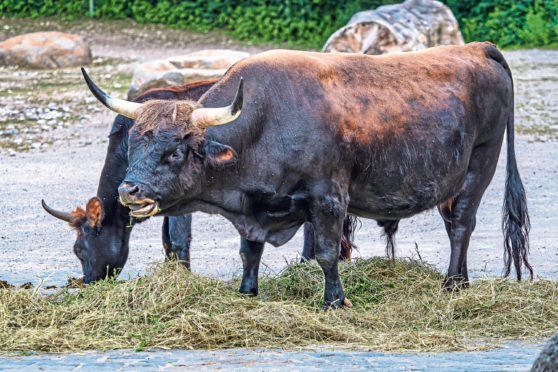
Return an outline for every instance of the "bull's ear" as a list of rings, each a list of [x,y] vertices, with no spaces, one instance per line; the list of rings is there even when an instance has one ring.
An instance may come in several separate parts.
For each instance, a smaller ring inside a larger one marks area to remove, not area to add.
[[[206,140],[204,143],[204,161],[206,166],[218,167],[222,167],[233,164],[237,161],[237,154],[234,149],[228,146],[214,141]]]
[[[101,227],[102,220],[104,216],[104,210],[102,202],[98,197],[92,197],[87,204],[85,213],[88,222],[91,227]]]

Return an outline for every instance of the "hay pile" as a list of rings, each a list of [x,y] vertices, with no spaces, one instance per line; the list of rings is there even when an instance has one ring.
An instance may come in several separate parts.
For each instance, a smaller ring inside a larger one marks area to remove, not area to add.
[[[95,349],[133,348],[184,348],[277,347],[290,348],[315,344],[328,344],[336,348],[370,348],[383,351],[446,351],[479,349],[488,345],[477,340],[497,343],[501,340],[551,336],[556,330],[558,322],[557,282],[546,280],[518,283],[512,280],[493,279],[475,281],[470,289],[451,293],[441,289],[442,275],[426,265],[410,260],[389,261],[377,258],[356,260],[339,265],[346,294],[355,306],[351,309],[325,312],[321,310],[323,290],[323,274],[316,263],[289,265],[280,275],[260,279],[260,295],[256,299],[237,294],[239,280],[225,281],[190,273],[171,263],[158,265],[148,275],[129,281],[103,281],[73,292],[66,288],[47,296],[41,294],[39,289],[0,289],[0,350],[56,352]]]

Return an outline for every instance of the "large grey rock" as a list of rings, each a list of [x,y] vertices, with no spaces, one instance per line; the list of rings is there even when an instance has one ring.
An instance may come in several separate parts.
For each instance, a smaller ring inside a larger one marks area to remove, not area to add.
[[[51,69],[65,67],[85,65],[91,63],[91,51],[89,45],[78,35],[69,34],[57,32],[37,32],[17,36],[6,40],[0,43],[0,66],[16,66],[41,69]]]
[[[400,4],[379,6],[376,10],[363,11],[355,14],[346,25],[330,36],[323,48],[323,52],[347,52],[371,54],[383,54],[393,52],[415,51],[439,45],[463,45],[463,39],[457,22],[450,9],[439,1],[427,0],[408,0]]]
[[[231,65],[248,56],[248,53],[233,50],[219,49],[213,50],[204,50],[184,55],[173,57],[163,60],[157,60],[144,63],[136,67],[133,73],[131,85],[128,91],[128,100],[133,99],[149,89],[165,87],[172,85],[182,85],[193,81],[202,80],[217,79],[221,77]]]
[[[531,371],[534,372],[547,372],[558,371],[558,332],[550,338],[541,352],[533,364]]]

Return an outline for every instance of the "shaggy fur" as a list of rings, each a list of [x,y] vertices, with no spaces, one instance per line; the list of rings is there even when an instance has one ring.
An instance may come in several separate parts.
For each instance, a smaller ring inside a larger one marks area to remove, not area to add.
[[[142,136],[149,132],[156,135],[160,132],[173,128],[180,128],[179,136],[183,136],[193,133],[201,135],[203,131],[192,124],[191,119],[192,112],[196,109],[202,107],[194,101],[176,101],[152,100],[142,104],[138,111],[138,115],[136,119],[135,124],[132,129]]]

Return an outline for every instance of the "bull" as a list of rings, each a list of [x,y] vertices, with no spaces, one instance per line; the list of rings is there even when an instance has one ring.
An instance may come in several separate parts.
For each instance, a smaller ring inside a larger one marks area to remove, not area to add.
[[[118,202],[118,186],[124,178],[127,166],[128,134],[134,123],[132,119],[119,115],[114,120],[109,136],[109,143],[104,164],[99,181],[97,195],[89,200],[85,208],[78,207],[72,212],[59,211],[41,201],[43,208],[51,215],[67,222],[77,231],[77,237],[72,249],[82,264],[83,282],[87,283],[112,276],[123,268],[127,260],[129,249],[129,240],[134,224],[143,222],[146,218],[130,219],[129,209]],[[165,217],[162,226],[162,239],[166,258],[176,258],[190,270],[190,244],[192,237],[191,227],[192,217],[189,213],[183,216]],[[140,103],[155,99],[164,100],[198,100],[217,80],[196,82],[181,86],[175,86],[159,89],[152,89],[133,100]],[[344,228],[344,248],[340,255],[341,259],[350,258],[355,220],[347,219]],[[302,255],[303,259],[313,259],[313,234],[311,225],[305,227],[305,242]],[[241,252],[249,245],[254,243],[242,240],[241,245]],[[253,293],[254,285],[245,285],[243,290]],[[243,257],[248,260],[252,257]]]
[[[107,152],[98,185],[97,195],[89,200],[85,208],[78,207],[72,212],[58,211],[41,201],[43,208],[51,215],[69,223],[77,231],[77,237],[72,249],[80,261],[84,275],[83,282],[87,283],[112,276],[123,268],[127,260],[129,249],[129,240],[133,225],[145,219],[130,219],[129,209],[118,202],[118,186],[124,178],[128,164],[127,154],[128,148],[128,132],[134,123],[132,119],[119,115],[115,118],[110,132]],[[164,218],[162,229],[162,238],[166,257],[176,257],[188,268],[190,267],[191,215]],[[212,81],[203,81],[161,89],[153,89],[136,98],[135,102],[142,103],[152,99],[169,100],[197,100],[216,82]]]
[[[324,307],[343,307],[345,298],[337,266],[345,214],[386,221],[397,221],[438,206],[444,221],[451,249],[449,266],[444,284],[449,289],[468,285],[467,250],[481,199],[494,174],[505,132],[507,136],[506,180],[503,213],[504,254],[507,276],[514,262],[517,278],[521,279],[523,265],[532,273],[528,260],[529,219],[525,192],[517,167],[514,146],[514,102],[511,70],[500,52],[492,43],[471,43],[463,46],[444,46],[416,52],[376,56],[353,54],[326,54],[296,51],[270,51],[244,59],[231,67],[224,76],[197,101],[151,101],[141,104],[112,98],[95,85],[83,70],[87,84],[94,95],[109,108],[136,121],[129,135],[129,168],[119,190],[120,201],[137,217],[178,215],[195,211],[220,214],[230,220],[244,238],[262,244],[266,241],[278,247],[288,241],[303,223],[310,222],[314,226],[315,256],[325,276]]]

